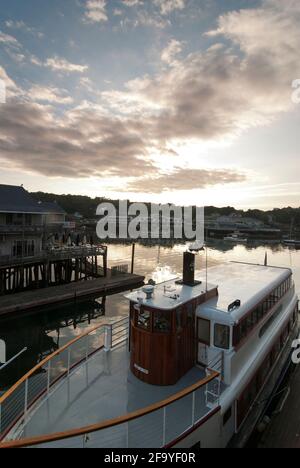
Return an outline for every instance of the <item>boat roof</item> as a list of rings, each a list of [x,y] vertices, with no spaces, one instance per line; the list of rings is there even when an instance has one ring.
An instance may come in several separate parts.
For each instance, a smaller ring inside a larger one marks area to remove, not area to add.
[[[239,263],[229,263],[216,266],[208,269],[208,280],[207,291],[211,291],[218,288],[218,295],[208,300],[198,308],[197,314],[204,318],[220,320],[226,323],[234,324],[256,306],[282,282],[290,276],[292,272],[291,269],[251,264]],[[192,287],[176,284],[176,280],[171,280],[159,285],[154,288],[154,293],[152,299],[147,300],[146,295],[141,289],[125,296],[132,302],[139,303],[139,299],[143,301],[142,305],[163,310],[171,310],[185,304],[194,299],[206,293],[206,273],[202,272],[197,279],[203,282],[198,286]],[[241,306],[229,311],[228,307],[237,300],[241,301]]]
[[[231,324],[236,323],[257,305],[280,284],[288,278],[292,273],[291,269],[268,266],[240,263],[230,263],[209,269],[208,276],[210,280],[218,284],[218,296],[211,299],[199,307],[198,314],[204,317],[210,317],[210,319],[224,320],[228,323],[228,317]],[[241,301],[241,306],[229,311],[227,308],[237,300]]]
[[[160,284],[154,287],[154,293],[151,299],[147,300],[146,295],[143,291],[143,288],[136,291],[125,296],[126,298],[135,303],[139,303],[142,299],[144,306],[147,306],[151,308],[163,310],[172,310],[181,306],[197,298],[206,294],[206,282],[199,280],[201,283],[193,287],[185,286],[187,285],[177,284],[178,278]],[[215,284],[207,284],[207,291],[211,291],[217,288]]]

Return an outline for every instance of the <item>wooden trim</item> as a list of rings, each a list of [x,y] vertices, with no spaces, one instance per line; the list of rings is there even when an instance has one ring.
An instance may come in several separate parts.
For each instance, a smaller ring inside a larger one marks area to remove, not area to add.
[[[117,418],[109,420],[99,424],[92,425],[82,428],[40,437],[30,438],[18,441],[1,443],[0,448],[22,448],[45,444],[61,440],[77,437],[96,432],[123,424],[137,419],[162,409],[188,396],[209,383],[220,375],[218,372],[212,372],[212,374],[186,389],[167,399],[147,407],[147,408],[139,410]]]

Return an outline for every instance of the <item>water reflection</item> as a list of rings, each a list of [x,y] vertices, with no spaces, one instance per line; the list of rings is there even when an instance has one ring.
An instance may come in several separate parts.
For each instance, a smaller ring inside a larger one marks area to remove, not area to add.
[[[4,391],[12,385],[26,373],[49,355],[64,345],[67,340],[64,331],[67,329],[74,337],[78,329],[78,334],[82,334],[82,328],[90,325],[105,315],[105,308],[106,298],[104,297],[95,303],[90,302],[65,307],[58,311],[47,311],[22,318],[6,320],[0,322],[0,340],[5,346],[6,361],[10,360],[22,349],[26,347],[27,351],[21,356],[4,369],[0,371],[0,392]]]

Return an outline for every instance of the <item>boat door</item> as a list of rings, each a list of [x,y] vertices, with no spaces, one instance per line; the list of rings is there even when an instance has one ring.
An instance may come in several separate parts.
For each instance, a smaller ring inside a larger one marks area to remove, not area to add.
[[[197,332],[198,350],[198,354],[197,358],[198,364],[206,367],[209,364],[208,359],[209,359],[208,352],[211,342],[211,323],[209,320],[198,318],[197,321]]]
[[[180,331],[177,335],[178,364],[179,374],[181,376],[185,375],[189,370],[195,366],[196,358],[195,335],[196,337],[195,322],[195,309],[192,304],[188,304],[190,305],[185,306],[180,310],[181,322]]]

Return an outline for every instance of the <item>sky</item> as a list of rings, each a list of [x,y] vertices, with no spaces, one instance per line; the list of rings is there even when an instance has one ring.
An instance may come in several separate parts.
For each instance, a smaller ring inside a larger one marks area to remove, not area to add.
[[[30,191],[40,190],[59,194],[66,193],[164,203],[208,205],[268,209],[300,205],[299,150],[300,116],[300,0],[108,0],[1,0],[0,43],[0,183],[22,185]],[[1,98],[1,86],[6,88],[5,99]]]

